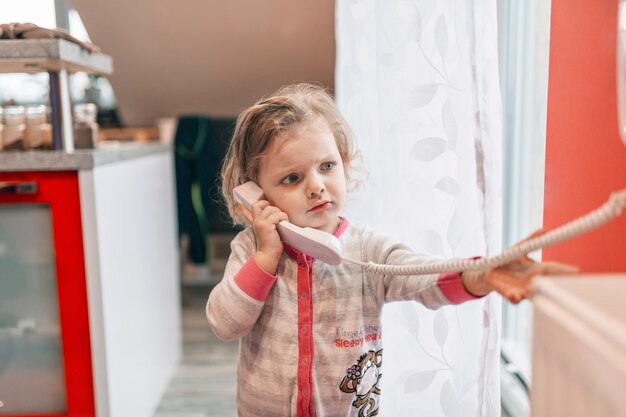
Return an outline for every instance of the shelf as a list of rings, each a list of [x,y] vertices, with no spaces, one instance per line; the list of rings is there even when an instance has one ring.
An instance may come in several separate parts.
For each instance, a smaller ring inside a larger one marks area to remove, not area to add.
[[[96,52],[91,53],[74,43],[61,39],[20,39],[18,40],[0,40],[0,73],[32,73],[65,70],[69,72],[86,72],[103,75],[111,74],[113,70],[113,62],[111,57],[105,54]]]
[[[171,153],[171,146],[156,142],[138,144],[133,142],[120,144],[100,142],[96,149],[79,149],[70,153],[40,150],[18,151],[10,151],[0,152],[0,172],[41,171],[75,171],[90,170],[105,165],[132,160],[143,157],[167,152]]]

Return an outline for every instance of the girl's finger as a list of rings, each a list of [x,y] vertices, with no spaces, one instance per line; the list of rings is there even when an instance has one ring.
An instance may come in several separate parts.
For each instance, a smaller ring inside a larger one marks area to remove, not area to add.
[[[497,270],[492,270],[487,276],[487,282],[492,288],[509,301],[514,304],[517,304],[524,299],[528,297],[530,289],[530,279],[522,279],[505,272]]]
[[[273,215],[274,213],[278,213],[282,212],[280,209],[274,206],[268,206],[264,208],[263,209],[257,218],[258,220],[267,221],[269,217]]]
[[[274,224],[278,224],[279,222],[284,220],[288,221],[288,217],[287,214],[281,211],[277,211],[279,212],[272,213],[268,218],[267,216],[267,221],[268,221]]]
[[[257,218],[265,208],[269,206],[271,204],[266,200],[259,200],[253,204],[252,209],[253,218]]]
[[[244,216],[250,224],[253,222],[253,216],[250,210],[249,210],[242,204],[240,204],[239,207],[240,210]]]
[[[547,274],[552,275],[557,275],[561,274],[566,275],[570,275],[575,274],[580,272],[580,268],[573,265],[556,262],[543,262],[537,265],[538,273],[545,275]]]

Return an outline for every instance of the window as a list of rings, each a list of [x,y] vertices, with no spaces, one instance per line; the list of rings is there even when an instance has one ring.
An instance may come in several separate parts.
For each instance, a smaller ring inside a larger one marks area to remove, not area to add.
[[[503,171],[504,175],[503,246],[508,247],[541,227],[543,214],[543,196],[545,148],[550,4],[550,0],[530,0],[522,2],[511,0],[498,0],[500,71],[503,106],[503,134],[504,142]],[[517,306],[505,303],[503,309],[502,354],[503,358],[502,381],[502,407],[513,417],[529,416],[527,388],[531,382],[531,335],[532,313],[530,304],[526,301]]]
[[[43,104],[48,102],[48,75],[44,73],[38,73],[36,74],[0,74],[0,104],[11,101],[21,104]],[[15,22],[22,23],[29,22],[34,23],[42,27],[52,28],[56,26],[55,0],[21,0],[3,2],[0,14],[0,23],[8,23]]]
[[[3,2],[0,14],[0,23],[21,22],[19,23],[30,22],[43,27],[51,28],[56,26],[55,0],[21,0],[17,1]]]

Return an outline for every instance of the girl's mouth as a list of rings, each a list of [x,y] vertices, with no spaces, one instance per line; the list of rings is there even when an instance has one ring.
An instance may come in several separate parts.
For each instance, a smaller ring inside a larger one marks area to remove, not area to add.
[[[308,212],[316,212],[324,210],[330,206],[332,202],[326,201],[308,210]]]

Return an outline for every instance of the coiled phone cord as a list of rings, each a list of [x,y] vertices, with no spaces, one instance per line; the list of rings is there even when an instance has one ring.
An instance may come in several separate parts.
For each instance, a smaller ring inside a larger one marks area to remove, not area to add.
[[[626,203],[626,189],[612,193],[608,201],[598,208],[574,220],[537,237],[515,244],[498,255],[491,257],[466,260],[443,261],[417,265],[388,265],[362,261],[346,258],[341,258],[347,262],[359,265],[372,272],[393,275],[412,275],[467,271],[490,269],[503,265],[540,248],[551,246],[596,228],[619,216],[622,212]]]

